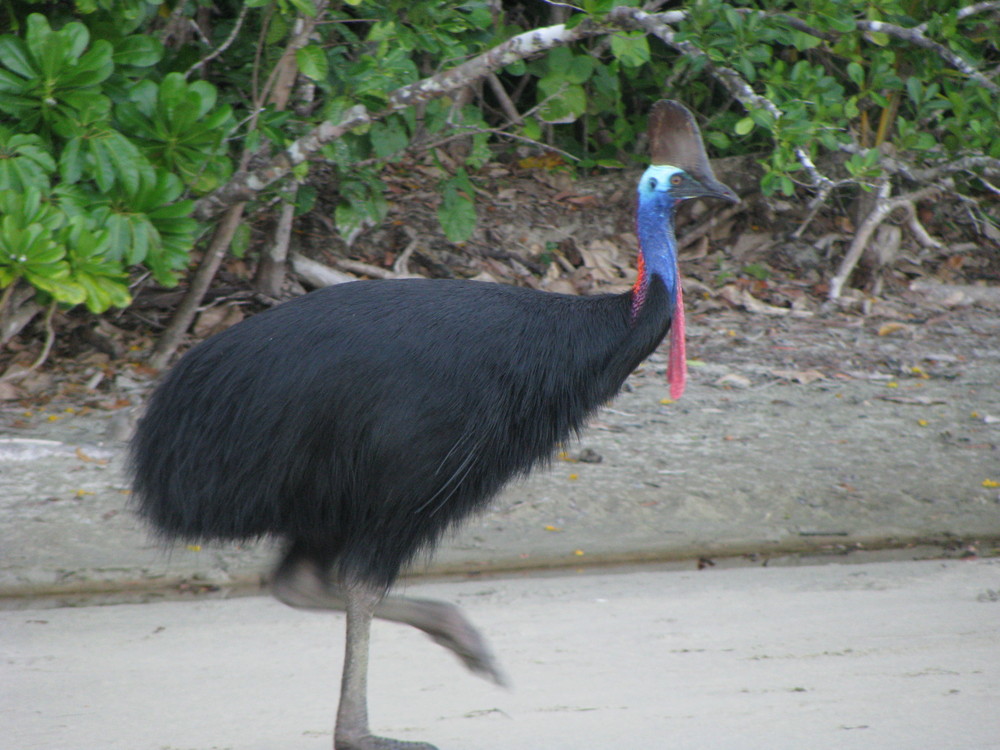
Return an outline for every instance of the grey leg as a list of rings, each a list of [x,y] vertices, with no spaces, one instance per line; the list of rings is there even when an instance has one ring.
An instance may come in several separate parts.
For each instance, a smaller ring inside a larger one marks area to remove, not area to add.
[[[370,626],[375,606],[382,595],[358,586],[346,587],[346,607],[347,621],[345,658],[340,698],[334,738],[334,750],[437,750],[434,746],[426,743],[401,741],[374,736],[370,733],[367,710],[367,678]]]
[[[455,605],[441,601],[393,596],[378,599],[372,614],[377,618],[410,625],[422,631],[436,642],[452,651],[469,670],[502,686],[507,684],[484,638]],[[275,572],[272,588],[275,597],[292,607],[307,609],[346,611],[346,592],[340,585],[330,580],[321,566],[311,559],[291,553],[284,559]]]

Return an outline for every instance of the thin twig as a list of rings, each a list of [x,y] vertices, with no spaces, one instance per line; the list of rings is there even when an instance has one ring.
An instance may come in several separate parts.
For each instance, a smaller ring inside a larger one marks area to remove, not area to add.
[[[509,132],[501,128],[481,128],[477,126],[457,126],[458,132],[425,146],[421,150],[432,150],[454,140],[477,134],[485,134],[508,138],[529,144],[540,149],[556,153],[565,158],[574,161],[579,161],[578,157],[557,147],[517,134]]]
[[[150,366],[157,369],[164,368],[178,348],[185,333],[196,315],[198,307],[229,248],[234,234],[242,219],[245,203],[241,202],[231,206],[222,221],[218,224],[210,246],[204,256],[184,298],[158,342],[149,362]]]
[[[511,124],[518,124],[522,122],[522,118],[506,91],[502,83],[496,73],[491,73],[486,77],[488,82],[501,107]]]
[[[746,204],[742,201],[741,203],[730,206],[713,214],[709,219],[690,231],[685,231],[684,236],[678,240],[678,249],[683,249],[695,242],[703,236],[707,234],[715,227],[739,213],[746,210]]]
[[[183,75],[186,80],[192,73],[220,55],[234,42],[240,30],[248,12],[249,8],[249,4],[244,4],[228,37],[214,50],[190,67]]]

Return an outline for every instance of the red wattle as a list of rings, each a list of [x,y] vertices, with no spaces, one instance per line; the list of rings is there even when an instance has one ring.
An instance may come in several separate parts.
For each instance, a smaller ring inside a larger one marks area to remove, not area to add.
[[[667,378],[670,385],[670,397],[675,400],[681,397],[685,388],[687,376],[684,305],[681,284],[678,277],[675,307],[671,324],[670,333],[671,340],[667,371]]]

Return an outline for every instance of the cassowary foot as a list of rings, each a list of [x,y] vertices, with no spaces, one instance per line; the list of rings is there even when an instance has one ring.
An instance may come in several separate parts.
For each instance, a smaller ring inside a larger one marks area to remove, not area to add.
[[[365,735],[357,738],[336,738],[334,745],[335,750],[439,750],[434,746],[428,743],[398,740],[370,735]]]
[[[469,670],[501,686],[507,686],[507,682],[486,641],[475,626],[467,619],[458,607],[449,603],[434,600],[408,599],[406,604],[413,609],[408,620],[414,626],[422,630],[435,642],[453,652]]]

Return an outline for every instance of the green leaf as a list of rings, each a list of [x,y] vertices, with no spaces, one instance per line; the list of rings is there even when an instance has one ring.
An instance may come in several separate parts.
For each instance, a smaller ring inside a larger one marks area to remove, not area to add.
[[[316,8],[312,0],[289,0],[290,3],[303,14],[311,18],[316,17]]]
[[[638,67],[650,61],[651,57],[647,36],[642,32],[615,33],[611,37],[611,49],[616,58],[624,65],[628,67]]]
[[[860,88],[864,88],[865,72],[862,66],[859,63],[851,61],[847,66],[847,73],[849,78]]]
[[[336,206],[334,214],[334,218],[338,232],[345,241],[350,244],[358,233],[364,228],[367,222],[367,218],[366,213],[353,204],[349,203],[341,203]]]
[[[79,181],[84,168],[84,161],[81,150],[82,142],[82,138],[78,136],[71,139],[67,142],[60,156],[59,168],[60,172],[60,176],[64,182],[71,184]]]
[[[22,40],[13,36],[7,35],[0,37],[0,64],[21,76],[29,79],[35,77],[37,73],[31,60],[26,46]]]
[[[136,34],[119,40],[114,47],[112,58],[115,65],[120,66],[126,65],[138,67],[149,67],[159,62],[163,55],[163,44],[155,37]]]
[[[296,55],[296,59],[300,72],[307,77],[314,81],[321,82],[326,80],[328,76],[328,61],[324,50],[320,47],[316,45],[308,45],[297,50]]]
[[[110,190],[115,181],[115,167],[112,154],[103,140],[96,139],[91,142],[89,151],[93,161],[92,165],[93,169],[92,175],[99,189],[105,192]]]
[[[744,136],[750,133],[755,128],[755,121],[750,117],[744,117],[738,121],[734,127],[734,131],[737,135]]]
[[[590,77],[593,71],[596,62],[594,58],[588,55],[578,55],[570,58],[565,66],[560,72],[564,79],[570,83],[579,84],[585,83]]]
[[[756,279],[763,281],[767,280],[771,275],[771,271],[767,266],[760,263],[754,263],[746,265],[741,269],[744,274]]]
[[[549,122],[573,122],[586,111],[587,98],[585,89],[579,85],[569,83],[563,79],[551,74],[538,81],[539,96],[548,99],[539,111],[539,117],[543,120]]]
[[[454,189],[445,189],[441,205],[438,210],[438,218],[446,237],[452,242],[457,243],[467,241],[475,229],[477,217],[473,201],[468,197]]]
[[[376,122],[372,124],[371,133],[371,141],[374,152],[380,158],[385,158],[403,150],[408,145],[409,140],[405,127],[400,119],[392,118],[385,122]]]

